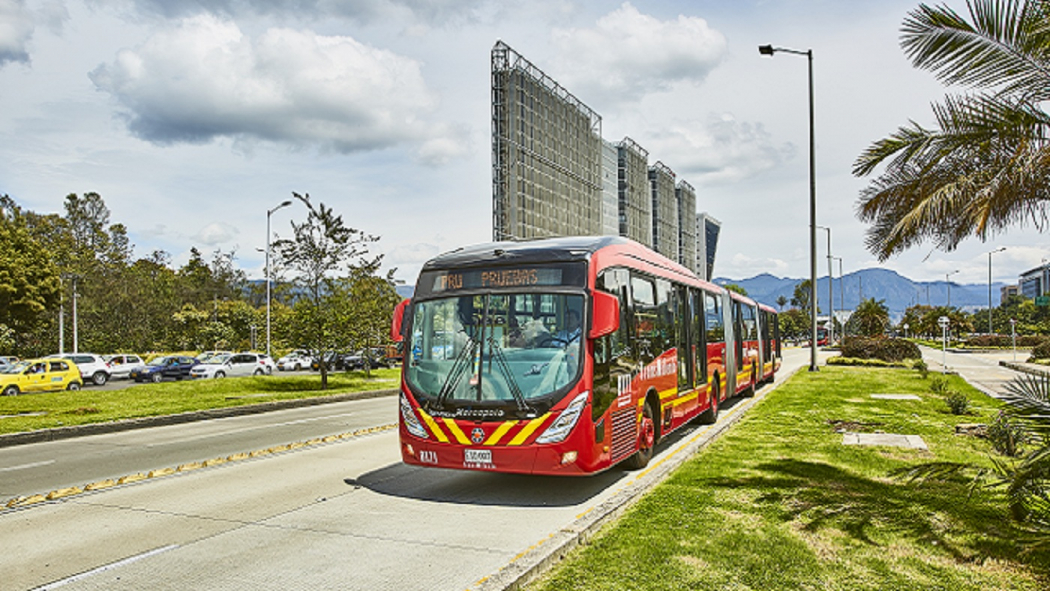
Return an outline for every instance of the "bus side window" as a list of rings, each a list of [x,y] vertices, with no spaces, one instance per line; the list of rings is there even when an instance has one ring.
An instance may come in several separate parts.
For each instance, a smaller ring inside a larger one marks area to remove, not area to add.
[[[656,279],[657,313],[656,337],[653,350],[656,355],[660,355],[675,348],[676,344],[676,334],[675,327],[676,307],[673,288],[669,281],[662,279]]]
[[[693,327],[691,332],[692,344],[695,354],[694,358],[695,370],[694,377],[695,384],[700,385],[707,382],[707,360],[706,337],[703,327],[703,293],[690,289],[690,293],[691,320]]]
[[[705,292],[704,296],[705,304],[705,319],[707,342],[708,345],[719,343],[724,341],[724,330],[723,319],[717,296]]]
[[[621,375],[628,375],[635,366],[630,347],[630,335],[628,327],[629,307],[628,297],[630,277],[626,269],[608,269],[598,276],[597,288],[602,291],[618,296],[620,300],[620,325],[619,330],[596,340],[594,344],[594,369],[592,419],[598,420],[618,396]]]
[[[649,364],[659,352],[658,317],[655,289],[652,281],[644,276],[631,274],[631,285],[634,321],[634,328],[633,343],[636,355],[643,364]]]

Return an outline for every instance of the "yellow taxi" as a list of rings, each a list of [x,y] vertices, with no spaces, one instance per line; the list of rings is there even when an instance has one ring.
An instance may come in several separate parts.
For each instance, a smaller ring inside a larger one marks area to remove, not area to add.
[[[0,368],[0,393],[6,396],[17,395],[23,393],[42,392],[60,390],[79,390],[83,384],[82,377],[79,370],[75,364],[67,359],[55,358],[22,361]]]

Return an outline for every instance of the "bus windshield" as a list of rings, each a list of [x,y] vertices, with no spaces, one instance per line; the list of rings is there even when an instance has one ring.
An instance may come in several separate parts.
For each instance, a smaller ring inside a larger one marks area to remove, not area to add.
[[[501,293],[497,294],[465,295],[415,303],[411,332],[410,358],[406,366],[406,379],[430,409],[450,410],[467,406],[506,409],[506,413],[527,415],[536,412],[536,402],[565,388],[578,380],[581,368],[581,323],[584,300],[582,295],[543,293]]]

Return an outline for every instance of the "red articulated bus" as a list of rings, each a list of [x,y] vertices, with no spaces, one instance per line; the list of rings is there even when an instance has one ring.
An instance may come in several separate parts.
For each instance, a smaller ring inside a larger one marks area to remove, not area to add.
[[[473,470],[554,475],[585,475],[622,463],[635,468],[646,466],[661,438],[696,418],[712,424],[717,418],[719,404],[732,395],[750,395],[761,382],[772,380],[781,360],[776,310],[699,279],[684,267],[627,238],[605,236],[556,238],[526,242],[501,242],[456,249],[424,264],[412,299],[401,302],[393,316],[392,339],[402,342],[403,358],[399,427],[402,458],[407,464]]]

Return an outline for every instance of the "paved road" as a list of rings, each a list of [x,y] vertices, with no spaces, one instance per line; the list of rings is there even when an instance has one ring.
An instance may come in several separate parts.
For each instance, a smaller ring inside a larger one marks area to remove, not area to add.
[[[272,447],[278,445],[321,437],[397,422],[397,398],[390,397],[344,402],[265,413],[114,433],[4,448],[0,448],[0,503],[17,496],[26,496],[132,474]]]
[[[387,431],[77,495],[0,513],[0,588],[27,589],[55,583],[69,589],[463,589],[484,586],[482,580],[575,527],[631,490],[660,477],[660,468],[689,453],[698,437],[712,436],[750,403],[736,400],[715,427],[703,426],[671,438],[661,447],[650,470],[631,473],[616,469],[588,478],[531,477],[408,467],[399,461],[396,431]],[[224,419],[227,427],[186,436],[188,425],[166,427],[152,442],[162,448],[204,443],[205,457],[218,456],[215,444],[230,425],[242,425],[240,432],[266,431]],[[350,421],[389,423],[396,399],[345,402]],[[785,370],[809,363],[805,350],[785,351]],[[114,459],[133,457],[134,444],[108,446]],[[51,443],[12,448],[42,454]],[[35,456],[33,461],[59,460],[55,454]],[[282,421],[297,425],[317,422]]]
[[[960,353],[935,349],[927,347],[920,347],[924,359],[932,371],[942,371],[946,363],[948,371],[954,371],[963,377],[972,385],[987,394],[994,397],[1004,390],[1005,383],[1020,375],[1019,372],[998,365],[1000,361],[1013,361],[1016,355],[1011,351],[977,352]],[[1017,353],[1016,359],[1023,362],[1027,357],[1027,353]]]

